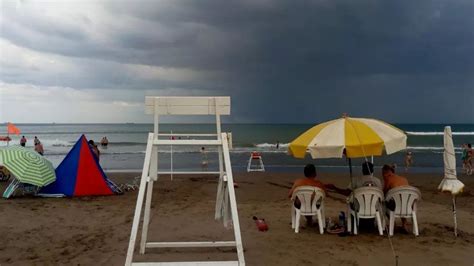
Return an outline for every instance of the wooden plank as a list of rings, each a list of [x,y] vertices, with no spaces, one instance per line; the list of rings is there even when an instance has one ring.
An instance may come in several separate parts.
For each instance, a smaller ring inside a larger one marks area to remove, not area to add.
[[[140,220],[141,212],[143,204],[148,176],[149,169],[150,165],[152,148],[153,147],[152,142],[154,136],[153,133],[149,133],[144,162],[141,179],[139,191],[137,198],[137,202],[136,204],[134,217],[132,226],[130,239],[127,254],[126,260],[125,264],[126,266],[131,265],[133,259],[133,255],[135,247],[136,239],[138,233],[138,229]]]
[[[230,115],[230,97],[227,96],[223,97],[157,97],[147,96],[145,99],[145,112],[148,114],[152,114],[156,113],[160,115],[214,115],[212,114]]]
[[[187,262],[138,262],[131,264],[133,265],[146,266],[208,266],[206,265],[213,266],[217,266],[215,265],[224,266],[238,266],[240,262],[236,261],[191,261]]]
[[[239,261],[239,265],[244,266],[245,264],[242,241],[241,236],[240,226],[238,214],[236,198],[235,194],[233,177],[228,144],[227,139],[227,134],[222,132],[223,150],[225,169],[228,183],[227,187],[229,195],[234,232],[237,251],[238,261]]]
[[[188,145],[189,146],[218,146],[222,145],[222,141],[220,140],[179,140],[159,139],[160,140],[155,139],[153,142],[154,145],[169,145],[184,146]]]
[[[236,247],[236,242],[234,241],[201,241],[199,242],[150,242],[146,243],[146,248],[178,248],[199,247]]]
[[[221,172],[213,171],[172,171],[174,172],[168,171],[159,171],[158,174],[161,175],[170,175],[172,172],[174,176],[175,175],[219,175],[220,173]]]

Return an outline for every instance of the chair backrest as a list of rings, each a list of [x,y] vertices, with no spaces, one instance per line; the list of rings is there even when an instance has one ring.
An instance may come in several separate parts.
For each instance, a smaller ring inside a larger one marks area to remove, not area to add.
[[[388,202],[393,201],[395,205],[393,210],[395,215],[399,216],[408,217],[412,216],[413,211],[416,211],[416,207],[417,201],[421,199],[421,195],[420,191],[416,188],[411,186],[403,186],[397,187],[392,189],[388,191],[385,199],[387,203]]]
[[[152,96],[147,96],[145,100],[145,110],[147,114],[152,114],[156,113],[160,115],[212,115],[216,114],[221,115],[230,115],[230,97],[226,96],[212,97],[174,97]]]
[[[359,217],[375,217],[376,211],[380,209],[383,198],[383,192],[380,188],[376,187],[372,187],[368,186],[369,187],[363,187],[355,189],[353,193],[354,202],[355,208],[358,213]]]
[[[315,213],[317,209],[321,206],[325,197],[325,192],[321,189],[316,187],[310,186],[300,186],[295,189],[293,193],[292,198],[294,201],[297,197],[301,204],[300,210],[302,214],[307,213]]]

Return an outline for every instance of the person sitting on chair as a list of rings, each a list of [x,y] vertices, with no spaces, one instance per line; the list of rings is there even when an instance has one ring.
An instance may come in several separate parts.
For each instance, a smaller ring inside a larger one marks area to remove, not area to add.
[[[383,190],[385,195],[389,190],[390,190],[397,187],[405,186],[409,186],[408,180],[404,177],[396,175],[394,166],[388,165],[387,164],[382,167],[382,173],[384,180],[384,185]],[[386,207],[391,210],[395,210],[395,202],[393,201],[388,201],[390,202],[386,202]],[[407,233],[408,231],[406,225],[406,218],[401,218],[402,224],[402,226]]]
[[[373,186],[381,189],[383,188],[381,182],[378,178],[373,175],[374,172],[373,167],[374,167],[372,163],[367,161],[362,164],[362,176],[354,178],[354,185],[353,189],[355,189],[366,186]],[[348,187],[352,189],[352,183],[350,183]]]
[[[323,190],[324,191],[328,188],[332,188],[335,186],[331,184],[323,184],[320,180],[316,179],[317,175],[316,169],[314,165],[313,164],[309,164],[304,167],[304,172],[305,178],[300,178],[294,181],[294,183],[288,194],[288,197],[291,198],[295,189],[301,186],[311,186],[319,188]],[[301,206],[301,202],[296,198],[294,202],[294,206],[299,209]],[[307,221],[308,226],[312,225],[312,216],[305,216]]]

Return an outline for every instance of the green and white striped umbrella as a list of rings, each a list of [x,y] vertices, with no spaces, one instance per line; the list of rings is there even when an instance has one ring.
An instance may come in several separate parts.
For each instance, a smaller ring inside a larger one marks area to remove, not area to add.
[[[52,163],[47,160],[36,152],[22,147],[8,147],[0,149],[0,156],[4,166],[21,182],[39,186],[45,186],[55,181],[56,179],[55,171]]]

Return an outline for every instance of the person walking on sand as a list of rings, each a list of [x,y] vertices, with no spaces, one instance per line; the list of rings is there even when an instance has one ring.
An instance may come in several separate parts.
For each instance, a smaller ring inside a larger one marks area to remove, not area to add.
[[[25,147],[27,142],[27,140],[25,136],[22,136],[21,140],[20,138],[20,145],[23,147]]]
[[[40,141],[37,137],[36,135],[34,138],[34,144],[35,146],[40,143]]]
[[[35,146],[34,150],[38,153],[43,156],[44,154],[44,149],[42,144],[40,144],[42,143],[38,141],[37,145],[36,143]]]
[[[408,172],[409,167],[413,164],[413,155],[411,151],[408,151],[405,156],[405,172]]]

